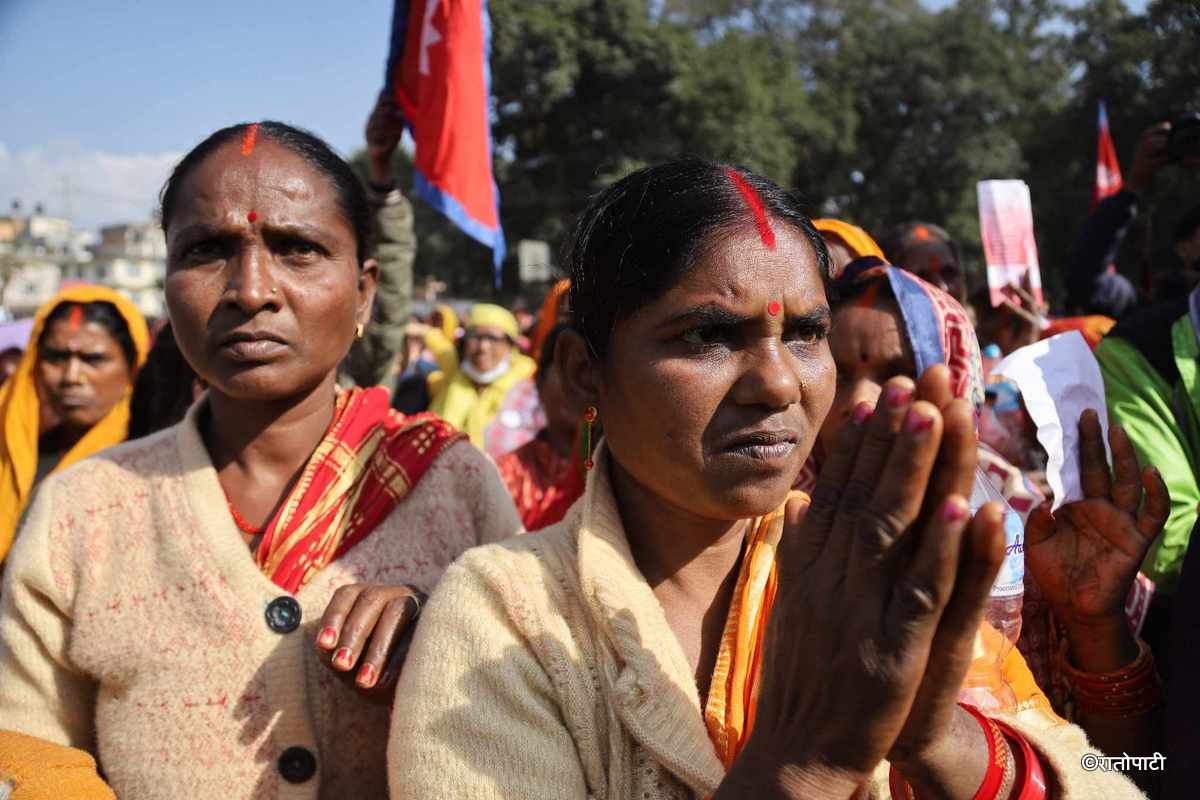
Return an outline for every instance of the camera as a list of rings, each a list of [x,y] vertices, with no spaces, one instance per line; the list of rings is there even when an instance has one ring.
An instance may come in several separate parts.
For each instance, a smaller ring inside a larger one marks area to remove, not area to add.
[[[1167,152],[1172,161],[1177,162],[1186,159],[1200,159],[1200,113],[1190,112],[1177,116],[1172,120],[1167,142]]]

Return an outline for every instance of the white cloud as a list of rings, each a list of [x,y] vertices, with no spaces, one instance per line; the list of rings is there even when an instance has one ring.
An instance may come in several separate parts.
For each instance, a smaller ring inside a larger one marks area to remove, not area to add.
[[[12,199],[20,199],[26,213],[39,201],[51,215],[69,215],[78,227],[94,230],[102,225],[149,219],[156,208],[158,192],[174,164],[182,157],[182,153],[146,153],[129,155],[89,149],[74,141],[61,141],[15,150],[0,141],[0,214],[7,214]]]

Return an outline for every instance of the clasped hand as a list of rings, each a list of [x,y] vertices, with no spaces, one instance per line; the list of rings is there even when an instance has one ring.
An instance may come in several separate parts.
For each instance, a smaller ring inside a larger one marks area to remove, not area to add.
[[[920,774],[959,745],[960,776],[969,796],[982,776],[985,758],[962,758],[977,742],[963,736],[957,699],[987,599],[1004,554],[1003,509],[991,503],[972,516],[968,504],[976,466],[976,443],[971,405],[950,395],[948,370],[940,365],[927,371],[916,386],[907,377],[889,380],[875,410],[859,407],[823,467],[809,510],[790,503],[779,557],[779,587],[768,629],[755,726],[749,741],[718,792],[719,797],[848,797],[885,757],[909,776]]]

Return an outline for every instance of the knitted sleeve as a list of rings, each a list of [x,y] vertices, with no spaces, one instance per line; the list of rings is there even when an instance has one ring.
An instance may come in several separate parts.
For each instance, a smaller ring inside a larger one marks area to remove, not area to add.
[[[510,538],[525,532],[511,495],[508,491],[493,460],[469,442],[464,441],[452,446],[443,457],[462,459],[458,469],[458,492],[471,498],[471,511],[475,521],[476,545],[489,544]]]
[[[53,530],[64,522],[56,516],[60,480],[53,476],[44,481],[22,525],[6,565],[3,588],[0,594],[0,719],[5,727],[52,742],[90,750],[93,746],[96,683],[73,667],[68,656],[75,585],[74,575],[63,555],[52,552]]]
[[[589,796],[578,752],[564,721],[552,683],[529,644],[518,632],[497,593],[471,564],[470,553],[445,572],[423,616],[397,688],[389,740],[388,761],[390,796],[394,800],[515,800],[519,798],[555,798],[583,800]],[[497,548],[487,547],[471,553],[493,554]]]

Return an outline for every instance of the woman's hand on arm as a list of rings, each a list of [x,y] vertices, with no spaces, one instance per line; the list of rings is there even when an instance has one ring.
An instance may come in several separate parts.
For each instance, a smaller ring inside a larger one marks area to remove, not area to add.
[[[419,591],[411,587],[374,584],[351,584],[339,588],[334,594],[321,620],[316,645],[324,663],[344,680],[352,683],[364,696],[373,701],[390,705],[394,694],[394,687],[408,649],[424,597]]]
[[[912,382],[901,378],[890,381],[872,419],[846,426],[814,492],[812,506],[801,521],[799,509],[791,506],[779,558],[779,590],[770,621],[754,732],[717,793],[717,797],[846,797],[867,780],[882,758],[899,753],[914,767],[921,766],[937,784],[952,783],[965,768],[972,795],[985,768],[986,748],[971,760],[960,746],[952,775],[943,775],[944,765],[935,761],[958,728],[957,692],[969,661],[971,642],[1003,552],[1002,516],[993,507],[971,519],[967,504],[975,466],[972,409],[963,401],[951,400],[945,368],[924,375],[914,403]]]

